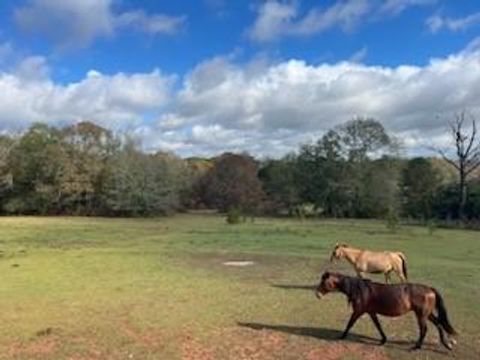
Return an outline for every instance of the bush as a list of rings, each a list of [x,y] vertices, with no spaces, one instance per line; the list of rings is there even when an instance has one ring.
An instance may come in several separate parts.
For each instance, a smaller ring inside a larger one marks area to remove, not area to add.
[[[399,224],[399,218],[397,213],[394,208],[390,207],[386,216],[386,227],[391,231],[389,232],[395,233],[398,228]]]
[[[437,224],[435,220],[433,219],[431,219],[427,221],[427,224],[428,232],[430,236],[433,235],[433,234],[437,228]]]
[[[308,203],[305,203],[297,205],[291,209],[291,214],[295,217],[296,217],[302,220],[306,218],[311,218],[320,216],[322,212],[322,209],[316,208],[314,204]]]
[[[242,212],[239,208],[233,207],[227,211],[226,222],[229,224],[238,224],[244,221],[244,218]]]

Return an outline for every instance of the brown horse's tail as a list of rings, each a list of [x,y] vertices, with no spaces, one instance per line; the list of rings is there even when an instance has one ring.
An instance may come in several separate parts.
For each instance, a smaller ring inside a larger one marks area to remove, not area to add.
[[[406,257],[403,253],[399,252],[397,254],[400,258],[402,262],[402,271],[406,281],[407,280],[408,280],[407,270],[406,261]]]
[[[448,319],[447,312],[443,298],[441,296],[436,289],[432,289],[435,294],[436,298],[436,308],[438,312],[438,317],[440,324],[445,330],[448,334],[452,335],[456,335],[457,333],[454,329],[450,323]]]

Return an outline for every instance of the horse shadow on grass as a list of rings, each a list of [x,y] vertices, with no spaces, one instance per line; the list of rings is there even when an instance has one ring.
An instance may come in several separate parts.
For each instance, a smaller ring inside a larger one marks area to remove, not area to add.
[[[343,332],[339,330],[319,327],[305,327],[286,325],[274,325],[250,322],[237,322],[238,326],[260,331],[265,330],[275,331],[298,336],[312,337],[320,340],[331,341],[344,341],[367,345],[380,345],[380,340],[381,339],[363,335],[353,332],[349,332],[347,338],[343,340],[339,339]],[[402,340],[388,340],[384,347],[400,350],[408,350],[414,344],[414,340],[410,341]],[[448,352],[438,349],[436,344],[424,342],[424,347],[421,349],[443,354],[448,354]]]
[[[283,284],[270,284],[271,287],[287,290],[307,290],[312,291],[316,289],[316,286],[314,285],[303,285]]]

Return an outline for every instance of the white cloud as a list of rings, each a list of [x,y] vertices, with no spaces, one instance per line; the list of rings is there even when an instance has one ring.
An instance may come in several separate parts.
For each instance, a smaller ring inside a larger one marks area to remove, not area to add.
[[[48,79],[50,71],[46,58],[42,56],[32,56],[24,59],[15,67],[15,76],[22,80],[27,82],[32,81],[40,81]]]
[[[480,51],[475,42],[463,51],[445,58],[433,59],[424,66],[381,67],[349,62],[314,65],[294,59],[278,63],[260,62],[238,65],[230,57],[217,57],[198,65],[177,84],[174,78],[156,70],[149,73],[107,75],[91,70],[81,81],[58,85],[50,78],[46,61],[40,57],[28,58],[9,72],[0,73],[0,130],[24,128],[36,120],[56,125],[62,125],[82,120],[90,120],[115,130],[126,130],[143,141],[147,150],[161,149],[174,151],[182,155],[212,155],[224,151],[248,151],[257,155],[279,155],[298,149],[299,144],[319,137],[327,130],[356,116],[374,117],[383,123],[390,132],[404,138],[406,147],[412,149],[443,142],[447,121],[458,111],[466,109],[480,117]]]
[[[163,106],[168,102],[173,78],[162,74],[157,69],[150,73],[138,74],[116,74],[111,76],[105,75],[92,71],[81,81],[64,85],[55,84],[48,76],[47,68],[43,58],[33,57],[25,59],[13,73],[0,73],[0,91],[3,95],[0,99],[0,130],[23,128],[34,122],[39,121],[49,123],[53,125],[61,125],[78,121],[89,120],[113,129],[126,129],[141,125],[144,120],[145,115],[153,112],[159,114]]]
[[[337,26],[345,30],[350,30],[356,25],[361,16],[365,14],[370,7],[369,0],[349,0],[337,2],[329,8],[323,9],[314,8],[302,17],[299,16],[298,2],[281,2],[274,0],[269,0],[262,5],[258,10],[258,16],[253,26],[249,31],[249,35],[253,40],[260,41],[269,41],[284,35],[309,35],[327,30]]]
[[[272,41],[283,36],[307,36],[319,33],[335,28],[339,28],[346,32],[351,31],[364,22],[384,19],[385,14],[393,16],[400,14],[409,7],[431,5],[436,0],[389,0],[385,1],[375,0],[338,0],[328,7],[322,8],[312,8],[302,15],[298,1],[291,1],[269,0],[257,8],[257,17],[252,27],[248,30],[248,34],[252,40],[260,42]]]
[[[117,16],[115,24],[120,28],[125,27],[130,27],[135,28],[143,32],[155,35],[156,34],[175,34],[183,27],[186,21],[186,17],[184,16],[175,17],[162,14],[157,14],[151,15],[147,14],[142,10],[137,10],[133,11],[125,12]]]
[[[97,37],[108,36],[113,34],[113,15],[111,11],[111,6],[112,0],[67,0],[63,1],[51,0],[30,0],[26,5],[15,10],[15,19],[19,26],[26,31],[34,34],[38,32],[44,34],[51,39],[59,43],[63,47],[82,47],[88,45]]]
[[[379,67],[346,62],[313,66],[299,60],[292,60],[263,67],[250,73],[248,66],[238,66],[225,59],[217,58],[199,65],[185,80],[183,88],[178,94],[174,108],[178,118],[182,118],[182,129],[196,128],[194,136],[183,135],[182,141],[196,145],[184,150],[190,154],[200,150],[209,153],[220,148],[256,151],[261,154],[277,154],[297,148],[299,141],[306,141],[321,135],[324,131],[356,116],[373,117],[383,122],[389,131],[415,139],[418,146],[434,139],[443,133],[447,119],[457,111],[467,109],[480,114],[480,106],[477,100],[480,96],[480,51],[465,51],[442,59],[434,59],[426,66]],[[229,137],[237,139],[234,143]]]
[[[363,61],[366,57],[368,53],[368,48],[365,46],[363,46],[363,47],[351,55],[349,61],[356,63],[359,63]]]
[[[417,6],[422,6],[435,4],[438,0],[386,0],[380,8],[380,13],[389,13],[394,15],[398,15],[410,7]]]
[[[290,31],[292,21],[297,17],[298,10],[295,3],[282,3],[275,1],[268,1],[258,9],[258,16],[253,26],[249,31],[249,36],[253,39],[259,41],[266,41],[274,39]]]
[[[437,14],[432,16],[428,18],[426,23],[428,27],[432,33],[436,33],[444,29],[449,30],[453,32],[463,31],[469,28],[480,24],[480,11],[469,15],[462,18],[457,18],[443,17]]]
[[[39,33],[54,41],[60,48],[75,48],[89,46],[96,38],[112,36],[118,28],[132,27],[151,34],[172,34],[179,30],[185,21],[184,17],[175,17],[162,14],[147,14],[141,10],[137,10],[121,13],[114,12],[113,8],[114,0],[29,0],[26,5],[17,8],[14,13],[17,24],[25,31],[35,35]]]

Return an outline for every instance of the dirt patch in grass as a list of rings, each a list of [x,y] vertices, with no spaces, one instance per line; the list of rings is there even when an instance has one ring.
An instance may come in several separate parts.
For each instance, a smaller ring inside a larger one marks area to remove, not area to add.
[[[164,346],[164,337],[156,330],[149,330],[141,331],[137,328],[128,320],[123,320],[120,325],[119,329],[124,335],[135,343],[150,350],[161,350]]]
[[[355,359],[372,360],[383,360],[388,358],[383,352],[370,346],[366,346],[348,343],[342,343],[338,341],[330,344],[323,344],[315,348],[306,350],[303,357],[307,360],[316,360],[320,359],[325,360],[333,360],[342,359],[354,355]]]
[[[381,360],[388,359],[382,348],[375,347],[368,345],[336,341],[309,340],[268,330],[256,330],[234,327],[216,329],[209,333],[207,338],[202,339],[187,333],[180,338],[181,354],[181,360],[191,360],[195,359],[206,360],[222,359],[233,360],[266,360],[285,359],[330,360],[343,359],[353,355],[355,359],[372,360]]]
[[[185,336],[180,340],[181,344],[180,343],[181,360],[213,360],[217,359],[215,356],[215,352],[213,348],[204,344],[197,339],[191,336]]]
[[[7,351],[10,358],[13,358],[21,356],[29,358],[44,357],[52,355],[57,349],[59,343],[57,337],[42,337],[27,343],[21,342],[16,342],[10,345],[8,351]]]

